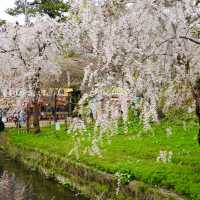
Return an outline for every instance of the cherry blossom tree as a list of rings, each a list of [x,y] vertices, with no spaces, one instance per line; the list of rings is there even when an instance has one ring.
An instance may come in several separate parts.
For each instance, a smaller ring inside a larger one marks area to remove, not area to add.
[[[91,64],[86,70],[85,79],[84,77],[82,88],[90,99],[96,98],[100,99],[109,94],[104,91],[111,87],[120,88],[126,91],[122,96],[126,101],[119,102],[125,108],[124,113],[126,113],[127,105],[133,98],[139,96],[142,100],[140,102],[141,118],[143,119],[145,126],[149,127],[149,121],[159,121],[159,111],[167,112],[171,108],[175,106],[180,107],[186,104],[189,99],[193,99],[196,101],[197,115],[199,112],[199,92],[197,84],[199,79],[199,71],[200,67],[198,61],[199,49],[199,2],[186,0],[176,1],[165,1],[167,0],[151,1],[147,0],[141,1],[113,1],[77,1],[74,8],[78,10],[80,19],[79,23],[79,43],[85,55],[95,57],[96,63]],[[94,70],[89,69],[95,64]]]
[[[55,75],[59,75],[60,70],[59,66],[56,61],[62,54],[64,50],[64,44],[63,31],[65,28],[64,24],[58,23],[54,20],[47,17],[37,18],[35,22],[29,26],[24,26],[9,24],[4,25],[5,31],[1,32],[0,43],[0,50],[1,70],[2,88],[10,90],[21,90],[21,99],[27,98],[31,100],[33,107],[34,123],[33,121],[34,128],[34,132],[40,132],[39,123],[39,111],[38,102],[41,90],[41,82],[47,79],[51,74]],[[15,69],[15,73],[12,77],[8,75],[13,73],[12,72],[13,67]],[[8,84],[8,83],[12,83],[12,87]]]

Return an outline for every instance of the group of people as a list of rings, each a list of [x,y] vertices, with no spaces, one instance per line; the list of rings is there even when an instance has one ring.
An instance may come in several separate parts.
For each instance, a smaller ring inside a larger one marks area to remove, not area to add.
[[[22,111],[18,111],[20,112],[15,112],[13,115],[12,119],[16,126],[16,128],[21,128],[22,125],[25,124],[26,120],[26,116],[24,112]]]
[[[26,120],[26,116],[24,112],[23,111],[15,112],[14,112],[12,116],[8,118],[6,117],[5,112],[1,111],[0,114],[0,131],[3,131],[5,128],[5,123],[8,122],[14,122],[16,127],[17,128],[21,128],[24,123],[25,125]]]

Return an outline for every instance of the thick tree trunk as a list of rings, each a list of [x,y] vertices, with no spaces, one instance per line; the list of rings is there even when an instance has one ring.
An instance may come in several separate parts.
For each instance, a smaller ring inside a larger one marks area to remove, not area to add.
[[[196,99],[196,114],[198,118],[199,124],[200,127],[200,96],[197,98]],[[198,140],[199,146],[200,144],[200,129],[199,127]],[[199,93],[200,94],[200,90]]]
[[[187,62],[185,64],[186,80],[189,85],[190,85],[192,92],[192,94],[196,104],[196,113],[198,120],[199,124],[198,139],[197,137],[199,145],[200,145],[200,77],[197,78],[196,81],[195,85],[193,86],[192,82],[191,84],[190,75],[190,60],[187,60]],[[184,56],[182,61],[184,62]]]
[[[32,86],[34,93],[33,110],[33,128],[34,126],[33,132],[35,133],[39,133],[40,131],[40,121],[39,114],[40,116],[39,101],[39,97],[41,93],[40,77],[40,73],[41,69],[42,68],[38,67],[35,72],[34,76],[32,80]]]
[[[198,118],[199,124],[200,127],[200,78],[198,78],[195,85],[193,89],[193,96],[195,100],[196,104],[196,114]],[[200,144],[200,129],[199,127],[198,140],[199,146]]]
[[[34,101],[33,108],[33,128],[34,126],[33,132],[37,134],[38,133],[40,132],[40,128],[39,117],[39,108],[38,99],[37,97]]]
[[[196,114],[198,118],[199,122],[200,125],[200,97],[196,99]]]

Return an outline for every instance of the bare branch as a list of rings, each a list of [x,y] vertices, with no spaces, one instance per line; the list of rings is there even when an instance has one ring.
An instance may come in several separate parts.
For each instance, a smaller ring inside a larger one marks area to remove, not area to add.
[[[180,36],[181,39],[185,39],[190,41],[196,44],[200,45],[200,41],[194,39],[186,36]]]

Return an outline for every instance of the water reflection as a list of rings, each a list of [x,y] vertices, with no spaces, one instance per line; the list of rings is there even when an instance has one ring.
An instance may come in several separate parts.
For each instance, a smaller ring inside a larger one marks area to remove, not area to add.
[[[61,186],[51,181],[45,179],[36,173],[32,172],[29,172],[23,168],[23,166],[18,163],[9,160],[4,154],[0,152],[0,200],[85,200],[87,199],[73,192],[65,189]]]
[[[19,200],[32,199],[32,197],[30,196],[32,192],[31,191],[31,187],[29,187],[22,182],[20,183],[21,182],[16,183],[16,179],[15,174],[9,174],[9,172],[7,171],[3,171],[3,173],[0,178],[0,200]]]

